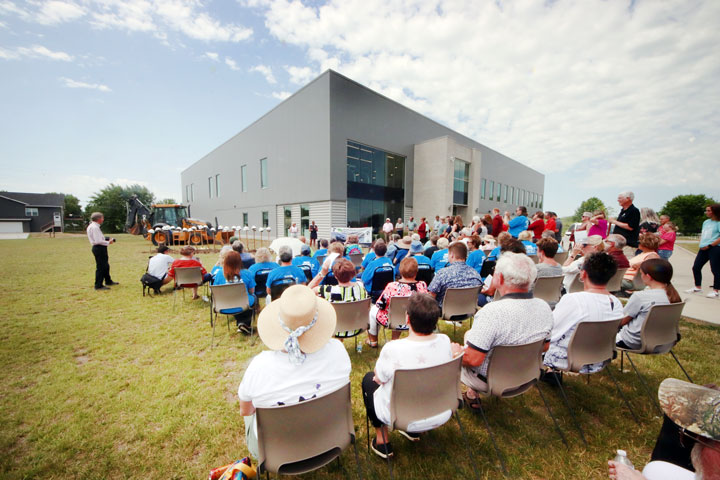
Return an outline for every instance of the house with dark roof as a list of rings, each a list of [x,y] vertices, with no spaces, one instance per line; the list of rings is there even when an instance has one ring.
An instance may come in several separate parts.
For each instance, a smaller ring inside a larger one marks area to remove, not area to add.
[[[64,205],[64,195],[51,193],[45,194],[17,192],[0,192],[0,233],[23,233],[32,232],[59,231],[63,231]],[[60,224],[56,223],[58,218]]]

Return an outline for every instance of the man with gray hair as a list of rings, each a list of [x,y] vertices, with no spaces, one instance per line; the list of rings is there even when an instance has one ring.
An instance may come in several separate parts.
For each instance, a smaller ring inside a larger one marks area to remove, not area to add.
[[[232,248],[234,251],[240,254],[243,264],[243,269],[249,269],[255,262],[255,260],[251,253],[245,251],[245,247],[243,243],[239,240],[235,240],[234,242],[231,242]]]
[[[487,391],[487,371],[493,348],[502,345],[519,345],[533,342],[543,339],[548,339],[553,326],[553,314],[547,302],[533,298],[531,290],[537,274],[534,262],[527,255],[508,252],[502,254],[496,265],[492,283],[502,298],[483,307],[475,316],[471,329],[466,332],[461,380],[468,388],[464,398],[471,409],[475,410],[479,408],[478,394]]]
[[[266,289],[269,296],[271,288],[274,284],[287,283],[306,284],[307,280],[306,276],[302,269],[297,266],[292,266],[293,253],[291,247],[284,245],[278,249],[278,258],[280,262],[280,267],[273,269],[268,275],[266,282]]]
[[[617,218],[611,218],[607,221],[614,226],[613,233],[621,235],[625,238],[628,247],[633,247],[633,250],[638,248],[640,216],[640,212],[638,208],[633,205],[634,197],[634,193],[629,191],[620,193],[617,199],[618,203],[622,208]]]
[[[629,262],[622,249],[626,246],[626,238],[618,234],[611,234],[604,240],[605,246],[605,251],[615,259],[618,268],[629,268]]]
[[[95,281],[94,290],[109,290],[108,286],[115,285],[120,284],[112,280],[110,276],[110,268],[108,258],[107,246],[115,242],[114,238],[105,237],[102,232],[100,227],[104,221],[104,215],[98,211],[91,214],[91,222],[87,228],[87,233],[88,239],[91,245],[96,264]]]

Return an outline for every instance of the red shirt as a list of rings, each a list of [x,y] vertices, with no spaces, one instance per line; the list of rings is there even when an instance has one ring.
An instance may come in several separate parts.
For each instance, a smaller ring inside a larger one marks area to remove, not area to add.
[[[168,277],[174,278],[174,268],[195,267],[201,267],[201,271],[204,276],[207,273],[205,269],[199,261],[194,259],[186,259],[180,258],[182,259],[177,259],[172,263],[170,268],[168,272]]]
[[[543,219],[537,219],[529,224],[528,229],[528,230],[533,231],[535,239],[540,239],[543,231],[545,230],[545,223]]]
[[[503,222],[502,217],[498,214],[493,218],[492,225],[492,234],[497,237],[503,230]]]
[[[421,222],[418,228],[418,233],[421,238],[425,238],[426,234],[426,224],[423,220],[423,222]]]
[[[549,230],[555,233],[558,231],[556,224],[555,218],[553,217],[548,220],[545,226],[545,230]]]

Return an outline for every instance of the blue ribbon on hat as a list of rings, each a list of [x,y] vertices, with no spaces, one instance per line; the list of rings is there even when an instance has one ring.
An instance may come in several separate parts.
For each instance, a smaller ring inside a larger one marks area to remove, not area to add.
[[[299,345],[298,338],[315,325],[318,317],[318,311],[316,310],[313,319],[309,324],[301,326],[294,330],[290,329],[283,321],[280,315],[278,315],[278,321],[284,330],[289,333],[289,335],[284,344],[285,349],[289,355],[290,362],[296,365],[302,364],[306,358],[306,354],[302,352]]]

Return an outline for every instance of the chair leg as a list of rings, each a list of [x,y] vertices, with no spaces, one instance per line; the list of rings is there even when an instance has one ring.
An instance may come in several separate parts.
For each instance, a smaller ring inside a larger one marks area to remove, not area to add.
[[[621,350],[621,359],[620,372],[621,374],[624,373],[623,362],[624,364],[624,352],[625,351]]]
[[[648,396],[655,405],[660,413],[661,417],[664,414],[657,400],[653,395],[649,386],[635,365],[631,358],[629,352],[627,356],[632,367],[636,373],[640,381],[643,388]]]
[[[211,346],[211,349],[214,348],[214,342],[215,328],[217,321],[217,314],[216,312],[214,321],[213,322],[211,317],[211,321],[212,329]]]
[[[615,377],[612,373],[609,365],[607,365],[605,369],[613,381],[615,385],[618,392],[629,410],[637,424],[641,424],[629,401],[621,390],[619,385]]]
[[[463,442],[466,446],[468,451],[471,464],[476,479],[479,480],[480,478],[471,448],[463,427],[461,423],[459,415],[457,410],[455,410],[455,415],[463,440]]]
[[[569,401],[565,393],[564,389],[560,380],[556,374],[555,379],[556,383],[560,390],[563,400],[571,415],[573,421],[580,434],[582,440],[586,447],[588,444],[585,438],[584,433],[578,420],[573,410],[570,405]]]
[[[358,477],[361,480],[363,480],[362,470],[361,468],[357,447],[356,437],[351,440],[352,441],[354,452]]]
[[[481,403],[478,404],[478,405],[485,424],[489,434],[490,438],[499,460],[501,467],[503,475],[507,476],[508,472],[501,452],[496,442],[488,421]]]
[[[535,385],[548,412],[561,439],[567,448],[569,449],[569,445],[566,438],[559,425],[550,408],[542,391],[537,382]]]
[[[672,350],[671,349],[669,353],[670,353],[687,378],[690,383],[694,383],[693,381],[687,372],[681,364],[676,356]]]

